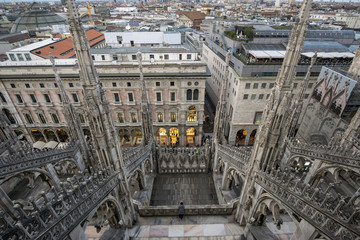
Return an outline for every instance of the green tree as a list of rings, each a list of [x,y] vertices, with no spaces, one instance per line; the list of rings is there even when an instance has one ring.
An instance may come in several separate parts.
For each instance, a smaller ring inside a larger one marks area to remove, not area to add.
[[[252,41],[254,36],[254,32],[252,27],[245,27],[244,29],[244,33],[250,42],[251,41]]]

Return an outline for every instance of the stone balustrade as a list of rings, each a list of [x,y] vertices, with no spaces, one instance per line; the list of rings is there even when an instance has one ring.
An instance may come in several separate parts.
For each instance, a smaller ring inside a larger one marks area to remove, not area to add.
[[[220,205],[185,205],[185,215],[231,215],[234,207],[233,204],[224,204]],[[176,216],[179,214],[179,210],[178,206],[172,206],[139,206],[139,209],[138,209],[140,216]]]
[[[151,157],[151,142],[149,145],[143,146],[143,145],[133,148],[126,149],[123,153],[123,157],[126,170],[126,172],[129,176],[142,162]]]
[[[258,172],[255,179],[257,183],[276,199],[299,216],[308,222],[324,235],[331,239],[337,240],[342,239],[344,240],[359,239],[360,235],[360,210],[357,205],[356,201],[359,197],[360,193],[360,189],[352,196],[345,196],[332,194],[330,190],[336,185],[331,183],[324,191],[318,186],[311,186],[303,181],[306,176],[305,172],[300,179],[294,172],[274,170],[270,173]]]
[[[119,183],[118,174],[110,172],[110,170],[104,170],[90,176],[75,176],[61,184],[63,190],[57,191],[54,187],[51,193],[46,194],[43,192],[41,198],[36,201],[31,199],[28,206],[25,207],[15,203],[14,207],[19,216],[12,217],[0,209],[0,239],[31,239],[50,240],[65,239],[67,235],[88,217],[91,212],[102,202]]]
[[[28,169],[34,168],[46,165],[46,164],[56,162],[63,159],[69,158],[73,158],[79,150],[79,144],[75,142],[69,142],[66,147],[53,149],[36,150],[36,151],[32,150],[26,153],[25,155],[18,153],[12,155],[0,157],[0,176],[5,176],[3,175],[11,174]]]
[[[320,145],[314,145],[308,144],[301,142],[293,138],[289,138],[285,140],[288,148],[292,154],[300,155],[308,157],[312,159],[318,159],[347,166],[352,167],[360,168],[360,152],[358,151],[352,152],[342,148],[338,146]]]
[[[252,147],[232,147],[223,145],[219,145],[218,152],[218,158],[220,158],[224,161],[226,161],[233,165],[236,168],[241,171],[246,172],[247,170],[247,166],[248,166],[252,150]]]
[[[210,157],[208,156],[209,148],[207,152],[208,145],[200,147],[173,147],[163,146],[157,147],[157,154],[159,161],[159,173],[207,173],[209,164]]]

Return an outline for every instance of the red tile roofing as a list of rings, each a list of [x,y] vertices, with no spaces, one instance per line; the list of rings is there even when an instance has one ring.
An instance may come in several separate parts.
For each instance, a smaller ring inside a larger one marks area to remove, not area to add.
[[[31,53],[44,58],[49,58],[49,54],[52,53],[50,54],[56,58],[71,58],[75,56],[75,52],[73,48],[73,44],[72,39],[71,37],[64,39],[48,45],[37,49],[32,50]],[[91,47],[101,42],[105,39],[103,34],[93,29],[86,31],[86,34],[89,41],[90,47]]]

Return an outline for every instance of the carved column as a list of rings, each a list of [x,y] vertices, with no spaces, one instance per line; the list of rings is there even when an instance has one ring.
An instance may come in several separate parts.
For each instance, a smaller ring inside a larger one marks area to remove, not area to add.
[[[60,189],[60,179],[59,179],[55,170],[52,164],[48,163],[50,164],[46,164],[46,167],[47,171],[50,175],[56,185],[56,187]]]
[[[226,186],[227,181],[226,176],[227,178],[227,174],[229,167],[229,165],[225,160],[224,163],[225,164],[222,178],[222,189],[224,190],[228,190],[228,186]]]
[[[247,146],[248,146],[248,144],[250,136],[251,133],[248,131],[246,136],[244,145]]]

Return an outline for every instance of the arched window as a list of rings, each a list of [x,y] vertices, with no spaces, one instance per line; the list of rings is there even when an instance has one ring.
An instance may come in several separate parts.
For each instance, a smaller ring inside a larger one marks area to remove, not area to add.
[[[79,113],[78,112],[79,119],[81,123],[85,123],[85,119],[83,114]]]
[[[192,100],[192,91],[193,90],[189,89],[187,91],[187,100]]]
[[[33,124],[33,120],[30,114],[26,113],[24,115],[26,119],[29,124]]]
[[[198,89],[195,89],[193,95],[193,100],[198,100],[199,94],[199,93]]]
[[[124,123],[124,117],[123,113],[118,113],[118,119],[120,123]]]
[[[54,113],[52,114],[51,115],[52,119],[54,123],[59,123],[59,121],[58,116]]]
[[[39,113],[38,116],[39,119],[42,124],[45,124],[46,122],[46,120],[43,114]]]
[[[187,120],[190,122],[195,122],[196,120],[196,110],[195,106],[190,106],[188,110],[188,116]]]
[[[163,122],[163,113],[158,113],[157,116],[158,118],[158,122]]]

